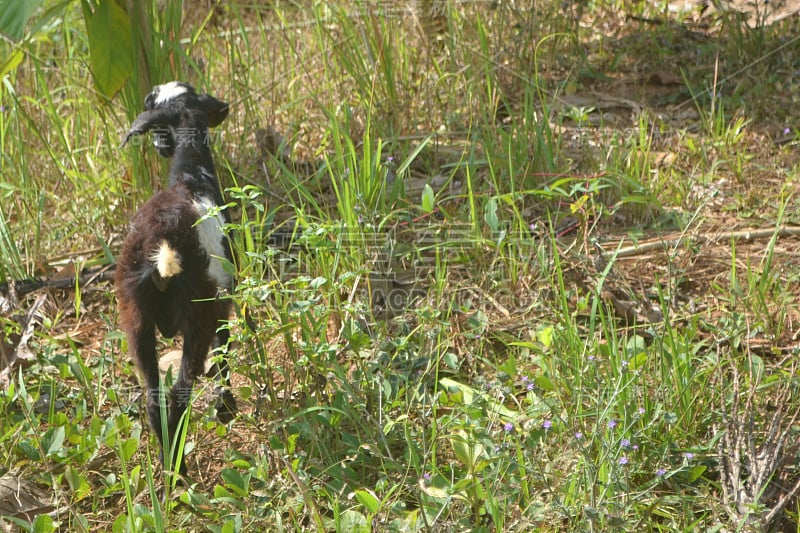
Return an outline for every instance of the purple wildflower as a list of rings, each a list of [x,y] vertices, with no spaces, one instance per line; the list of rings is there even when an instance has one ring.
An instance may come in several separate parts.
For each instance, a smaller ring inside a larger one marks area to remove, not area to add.
[[[509,422],[508,422],[504,424],[503,429],[507,432],[513,432],[514,428],[514,427],[513,423]]]
[[[623,438],[620,444],[622,448],[628,448],[630,445],[631,444],[629,439],[625,438],[624,440]]]
[[[684,455],[684,457],[688,460],[689,460],[693,459],[694,455],[692,452],[686,452]]]
[[[552,426],[552,424],[551,420],[548,419],[543,422],[542,426],[545,430],[549,430]]]
[[[626,465],[628,464],[628,460],[627,456],[623,456],[621,457],[620,457],[619,461],[618,461],[620,465]]]
[[[583,437],[583,433],[580,431],[576,431],[578,432],[575,432],[574,436],[576,440],[581,440]]]
[[[658,468],[655,473],[657,477],[661,477],[665,475],[666,474],[666,470],[662,468]]]
[[[608,429],[613,429],[617,426],[617,422],[614,418],[610,419],[607,425],[608,427]]]

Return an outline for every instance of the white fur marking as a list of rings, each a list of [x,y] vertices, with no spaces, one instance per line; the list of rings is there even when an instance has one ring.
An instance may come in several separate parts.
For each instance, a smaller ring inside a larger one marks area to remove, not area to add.
[[[150,256],[150,260],[155,264],[161,278],[168,279],[181,273],[182,269],[180,255],[174,249],[170,247],[167,241],[162,241],[159,246],[158,250]]]
[[[203,218],[211,208],[217,207],[215,203],[207,197],[203,196],[194,201],[194,206],[202,220],[196,225],[199,240],[210,259],[208,272],[219,288],[231,289],[231,277],[224,270],[221,259],[226,257],[223,241],[224,236],[222,231],[224,220],[221,213],[217,212],[214,216]]]
[[[157,92],[154,103],[158,105],[186,93],[189,90],[179,82],[175,81],[157,86]]]

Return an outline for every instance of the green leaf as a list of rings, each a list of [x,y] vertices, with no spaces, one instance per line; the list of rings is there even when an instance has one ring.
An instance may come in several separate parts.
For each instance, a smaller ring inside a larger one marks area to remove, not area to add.
[[[646,342],[644,338],[638,335],[634,335],[630,337],[626,343],[626,351],[628,356],[634,356],[639,354],[645,352],[646,348]]]
[[[487,203],[485,207],[484,214],[484,219],[487,224],[494,234],[499,230],[499,219],[497,215],[497,198],[490,198]]]
[[[63,426],[50,428],[42,438],[41,443],[42,448],[46,457],[52,455],[61,451],[65,437],[65,430]]]
[[[370,491],[367,488],[362,490],[356,490],[355,495],[356,499],[373,515],[379,511],[381,504],[380,500]]]
[[[538,387],[545,391],[551,392],[555,391],[555,387],[551,380],[547,376],[541,375],[534,378],[534,384]]]
[[[546,326],[537,331],[536,336],[537,340],[544,346],[548,348],[552,345],[554,330],[553,326]]]
[[[114,521],[112,525],[112,533],[123,533],[127,531],[128,519],[127,514],[120,514]]]
[[[434,498],[441,499],[445,499],[449,497],[449,493],[444,488],[432,485],[426,485],[423,483],[421,483],[421,487],[423,492],[429,496]]]
[[[8,74],[14,70],[21,62],[24,57],[24,53],[20,50],[17,50],[8,55],[0,67],[0,79],[2,79]]]
[[[346,531],[354,533],[366,533],[370,531],[366,517],[356,511],[348,510],[341,515],[337,529],[337,531]]]
[[[20,41],[24,35],[25,26],[31,15],[41,2],[41,0],[0,0],[0,32],[4,34],[14,41]]]
[[[429,184],[425,184],[422,194],[421,201],[423,211],[430,214],[433,210],[435,202],[435,195],[433,189]]]
[[[450,435],[449,438],[455,454],[458,459],[473,472],[477,471],[479,463],[482,459],[484,455],[484,447],[475,437],[462,430],[458,430],[455,434]]]
[[[702,465],[696,465],[689,469],[688,473],[689,481],[694,483],[698,479],[703,475],[707,468],[706,466]]]
[[[65,471],[64,476],[68,483],[70,488],[74,495],[74,501],[78,501],[91,492],[91,488],[85,477],[75,468],[71,466],[68,466]]]
[[[249,484],[249,477],[242,476],[242,473],[234,469],[227,468],[222,470],[221,475],[225,482],[225,487],[239,497],[243,498],[247,496]]]
[[[112,0],[101,0],[88,25],[91,70],[98,88],[103,95],[110,98],[121,89],[133,71],[132,42],[130,20],[127,14]]]
[[[55,527],[53,523],[52,517],[46,514],[36,516],[32,524],[32,531],[35,533],[49,533],[55,531]]]
[[[135,438],[129,438],[120,444],[119,449],[119,453],[123,461],[127,462],[132,458],[134,454],[137,450],[139,445],[139,439]]]
[[[629,362],[629,369],[635,371],[641,369],[647,361],[647,354],[644,352],[640,352],[631,358]]]

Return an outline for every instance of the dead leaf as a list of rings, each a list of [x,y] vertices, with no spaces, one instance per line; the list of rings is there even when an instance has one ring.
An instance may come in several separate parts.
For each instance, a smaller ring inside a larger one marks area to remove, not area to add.
[[[43,490],[24,478],[8,473],[0,478],[0,516],[8,516],[20,518],[30,521],[38,515],[49,513],[55,509],[50,503],[42,501],[39,497],[43,494]]]
[[[15,371],[19,366],[29,366],[37,358],[27,343],[33,335],[36,322],[35,317],[39,309],[47,298],[47,294],[40,294],[28,310],[25,317],[16,319],[21,327],[22,331],[18,338],[12,335],[8,340],[4,339],[0,345],[0,352],[2,355],[2,362],[3,366],[0,370],[0,387],[5,391],[10,383],[11,373]]]
[[[647,82],[650,83],[664,86],[675,85],[684,85],[684,79],[679,75],[672,72],[657,71],[653,73],[647,78]]]

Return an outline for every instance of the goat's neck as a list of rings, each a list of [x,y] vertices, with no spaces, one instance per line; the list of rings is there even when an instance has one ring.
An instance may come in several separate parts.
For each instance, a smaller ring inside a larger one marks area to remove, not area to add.
[[[195,140],[180,142],[177,147],[170,168],[170,186],[182,185],[188,188],[192,194],[198,197],[206,196],[219,206],[223,203],[218,180],[212,155],[209,147],[206,143],[206,134]]]

